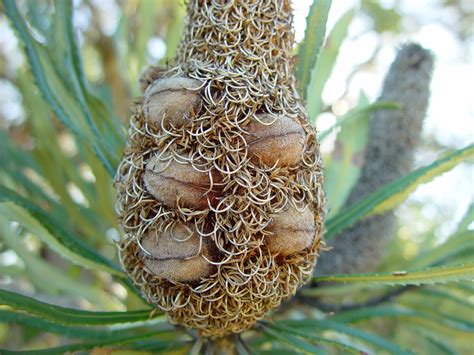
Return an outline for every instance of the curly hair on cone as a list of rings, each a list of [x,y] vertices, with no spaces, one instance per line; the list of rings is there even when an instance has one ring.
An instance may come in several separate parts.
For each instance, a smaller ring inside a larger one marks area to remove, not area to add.
[[[119,245],[122,265],[149,301],[166,312],[171,322],[199,329],[202,336],[218,336],[245,331],[311,278],[321,244],[325,202],[321,159],[315,131],[296,92],[292,53],[294,38],[292,27],[292,11],[289,0],[263,1],[238,0],[227,2],[216,0],[189,0],[185,31],[177,56],[167,68],[150,68],[141,82],[145,93],[134,108],[127,145],[116,178],[118,193],[116,206],[125,234]]]

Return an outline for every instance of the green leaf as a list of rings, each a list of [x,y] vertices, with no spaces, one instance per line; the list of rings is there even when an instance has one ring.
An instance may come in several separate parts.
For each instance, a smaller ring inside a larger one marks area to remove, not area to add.
[[[441,303],[450,303],[458,307],[464,307],[466,311],[470,311],[474,305],[474,301],[468,297],[464,297],[457,295],[453,292],[449,292],[438,287],[439,288],[422,288],[412,295],[419,296],[420,300],[432,298],[437,300]]]
[[[356,123],[353,121],[358,121],[365,118],[370,114],[377,110],[391,110],[400,109],[400,105],[395,102],[376,102],[368,105],[367,97],[362,93],[359,100],[359,105],[355,108],[346,114],[342,116],[337,119],[334,125],[325,130],[318,133],[318,139],[321,143],[328,135],[342,125],[343,129],[347,125],[351,123]]]
[[[128,344],[142,340],[154,339],[159,333],[154,331],[152,332],[133,334],[121,334],[119,333],[106,339],[83,343],[71,344],[52,348],[28,350],[22,350],[21,354],[43,354],[48,355],[55,354],[62,355],[68,353],[74,353],[81,351],[89,350],[106,346],[112,346],[115,348],[122,345]],[[18,352],[4,349],[0,349],[3,354],[14,354]],[[172,342],[162,342],[167,348]]]
[[[307,92],[307,108],[311,121],[315,122],[317,115],[320,113],[322,104],[322,93],[326,83],[332,71],[337,59],[341,45],[347,34],[347,31],[355,13],[355,9],[351,9],[342,16],[336,23],[330,33],[313,70]]]
[[[334,151],[325,171],[325,188],[329,209],[328,217],[332,216],[342,207],[354,185],[359,178],[363,164],[365,152],[365,148],[368,142],[370,119],[370,114],[366,110],[361,113],[361,108],[368,107],[368,100],[366,96],[361,93],[359,100],[358,108],[352,110],[350,114],[344,116],[336,122],[335,126],[345,122],[337,137]],[[325,138],[327,130],[320,133],[320,139]],[[352,120],[343,119],[351,114]]]
[[[51,28],[49,32],[49,39],[48,43],[53,43],[51,54],[51,59],[55,64],[60,78],[66,83],[67,88],[71,89],[71,95],[75,98],[79,105],[83,118],[93,135],[94,139],[99,141],[100,150],[98,154],[103,154],[113,161],[113,167],[118,163],[118,154],[121,150],[124,143],[118,123],[112,113],[102,109],[106,106],[87,89],[87,84],[82,65],[80,53],[74,34],[72,15],[73,10],[71,2],[66,0],[55,0],[55,9]],[[140,47],[137,52],[145,54],[145,50]],[[140,43],[144,41],[140,39]]]
[[[34,39],[30,33],[27,25],[21,16],[14,0],[4,0],[5,12],[10,19],[21,41],[25,47],[27,57],[37,85],[45,99],[62,122],[83,142],[94,151],[97,157],[111,176],[115,175],[115,168],[118,158],[115,151],[108,146],[107,140],[99,139],[100,135],[86,103],[84,92],[75,78],[76,72],[67,71],[72,77],[64,77],[64,65],[71,70],[70,59],[75,56],[67,51],[66,64],[62,64],[63,59],[56,58],[61,63],[54,63],[54,49],[45,46]],[[59,47],[64,48],[64,43]]]
[[[298,328],[307,329],[314,332],[325,331],[325,330],[347,335],[355,339],[361,340],[365,343],[375,346],[379,349],[382,349],[392,354],[412,354],[412,353],[399,347],[399,346],[374,334],[367,333],[361,330],[352,328],[344,324],[330,320],[289,320],[287,321],[280,321],[275,324],[283,324],[290,329],[294,329]]]
[[[287,327],[283,325],[279,324],[274,324],[266,322],[264,323],[266,326],[284,333],[288,334],[292,334],[299,337],[305,338],[318,344],[330,346],[344,351],[350,353],[360,354],[363,350],[347,344],[341,341],[331,339],[316,335],[313,330],[301,329],[294,327]]]
[[[365,149],[368,142],[370,122],[370,114],[377,109],[387,109],[398,108],[399,104],[389,103],[375,103],[369,105],[367,97],[361,92],[358,106],[350,112],[337,120],[333,127],[321,132],[318,139],[321,141],[332,131],[341,126],[343,126],[337,137],[336,143],[336,147],[330,161],[326,163],[325,178],[326,183],[325,187],[327,199],[330,207],[329,218],[340,210],[358,179],[363,165],[365,153]]]
[[[87,182],[82,178],[78,168],[78,164],[65,154],[57,139],[58,132],[53,120],[51,111],[31,82],[31,76],[22,71],[17,74],[18,86],[23,96],[23,102],[28,115],[28,121],[31,126],[31,133],[35,143],[33,154],[38,164],[37,172],[44,178],[59,197],[61,210],[67,213],[67,219],[84,234],[95,237],[99,237],[97,231],[100,224],[96,217],[100,213],[87,213],[84,206],[76,203],[71,197],[67,188],[68,184],[72,182],[80,189],[92,208],[98,205],[96,199],[98,194],[93,184]]]
[[[431,344],[433,349],[432,351],[437,354],[441,354],[456,355],[457,353],[449,346],[438,338],[436,338],[430,334],[430,333],[425,330],[420,330],[424,328],[421,327],[411,327],[417,330],[414,331],[417,332],[422,335],[425,340],[430,344]]]
[[[186,13],[186,9],[182,6],[176,6],[173,12],[173,16],[171,24],[168,29],[166,35],[166,53],[164,57],[161,61],[162,64],[166,64],[166,60],[175,56],[179,43],[180,43],[182,31],[184,19]]]
[[[127,323],[148,321],[162,316],[161,314],[152,310],[148,310],[121,312],[97,312],[80,310],[57,306],[39,301],[23,295],[5,290],[0,290],[0,304],[7,306],[18,312],[24,312],[55,324],[76,326],[79,325],[83,326],[106,325]]]
[[[31,169],[30,173],[33,172],[40,175],[40,169],[30,154],[18,147],[4,131],[0,129],[0,140],[3,144],[0,144],[0,161],[3,161],[0,165],[0,172],[3,172],[4,176],[3,184],[8,184],[14,188],[24,190],[32,201],[39,201],[60,211],[58,203],[49,195],[45,192],[43,187],[40,187],[36,181],[32,181],[26,174],[25,172]]]
[[[169,323],[162,322],[159,318],[155,318],[155,320],[160,320],[160,322],[156,325],[151,322],[147,322],[145,326],[136,327],[138,326],[134,323],[130,323],[130,325],[110,326],[104,326],[100,327],[94,326],[88,326],[80,327],[54,323],[48,320],[28,314],[20,312],[0,309],[0,323],[5,323],[18,324],[27,327],[62,335],[71,338],[78,338],[90,340],[103,340],[112,338],[118,334],[122,334],[140,331],[147,331],[152,328],[153,328],[156,333],[174,329]]]
[[[310,8],[306,23],[305,37],[299,49],[298,54],[299,63],[298,63],[296,71],[296,78],[300,81],[302,97],[306,98],[307,94],[307,90],[311,77],[312,71],[317,61],[325,38],[327,17],[331,6],[331,0],[314,0]]]
[[[404,293],[404,295],[397,298],[397,303],[402,306],[418,311],[430,313],[430,314],[443,317],[448,314],[448,317],[456,317],[452,320],[457,323],[466,323],[466,327],[474,327],[474,324],[470,323],[469,315],[474,306],[474,302],[470,301],[469,298],[461,297],[456,295],[452,292],[444,291],[440,287],[436,288],[432,287],[430,288],[422,288],[409,292]]]
[[[380,109],[398,109],[400,104],[389,102],[377,102],[372,104],[368,104],[368,98],[361,92],[358,106],[343,116],[337,119],[336,123],[331,127],[319,133],[318,138],[321,143],[328,135],[340,126],[342,130],[338,133],[334,151],[329,162],[326,163],[325,178],[325,187],[326,195],[330,209],[329,210],[328,218],[332,217],[342,208],[350,193],[360,176],[364,161],[366,147],[368,142],[370,126],[371,113]]]
[[[362,0],[361,5],[361,11],[365,13],[370,16],[373,21],[374,28],[377,33],[380,33],[388,31],[391,32],[400,32],[403,18],[394,8],[388,8],[380,3],[376,1],[370,0]]]
[[[75,40],[71,36],[72,8],[72,2],[63,0],[55,0],[55,9],[52,20],[52,25],[49,32],[48,45],[48,49],[50,43],[55,43],[51,54],[52,60],[56,65],[56,69],[60,78],[67,83],[67,87],[72,89],[72,93],[80,107],[85,121],[96,139],[100,137],[99,132],[93,120],[92,115],[87,105],[83,88],[78,78],[78,71],[81,71],[81,68],[73,64],[73,60],[77,57],[73,56],[71,43]]]
[[[474,263],[447,267],[435,267],[417,271],[400,271],[385,273],[372,273],[364,274],[342,275],[320,276],[313,278],[313,282],[341,282],[346,283],[351,282],[376,285],[410,285],[433,284],[451,282],[465,280],[472,280],[474,277]]]
[[[359,220],[370,216],[386,212],[392,209],[405,200],[420,184],[428,182],[437,176],[448,171],[463,161],[473,156],[474,152],[474,144],[465,148],[457,150],[437,160],[433,163],[427,166],[418,169],[400,178],[385,185],[373,193],[363,198],[351,206],[343,210],[326,222],[326,228],[325,239],[330,239]]]
[[[474,222],[474,203],[471,203],[462,219],[461,220],[458,225],[457,230],[458,233],[467,230],[470,224]]]
[[[465,334],[474,330],[474,324],[470,322],[463,320],[444,314],[429,313],[425,311],[414,310],[404,307],[387,305],[389,306],[380,306],[368,308],[363,308],[341,313],[331,316],[331,320],[346,323],[355,323],[369,320],[375,318],[395,318],[406,319],[413,323],[432,324],[437,325],[457,331],[457,334]]]
[[[22,260],[26,270],[25,275],[37,288],[48,294],[68,294],[77,297],[82,297],[90,302],[99,306],[106,310],[116,310],[121,309],[122,305],[115,297],[103,291],[100,286],[84,282],[83,280],[77,280],[69,276],[65,271],[65,266],[60,269],[41,258],[26,248],[19,235],[13,231],[10,224],[2,217],[0,217],[0,230],[1,236],[7,247],[14,251]]]
[[[124,275],[120,268],[111,261],[98,253],[90,246],[81,241],[79,237],[68,231],[56,220],[46,212],[34,204],[13,191],[0,185],[0,203],[13,203],[8,208],[3,207],[2,210],[27,228],[32,229],[38,237],[54,250],[72,262],[85,267],[93,269],[100,270],[123,277]]]
[[[264,325],[262,329],[264,333],[275,340],[275,341],[285,343],[295,348],[303,351],[310,354],[324,354],[324,352],[319,348],[297,337],[291,335],[286,332],[280,331],[269,327]]]
[[[13,0],[4,0],[5,12],[10,19],[20,39],[25,46],[26,54],[28,59],[38,87],[42,93],[45,99],[50,105],[61,121],[76,134],[83,139],[87,135],[85,127],[79,127],[65,112],[61,103],[57,101],[55,97],[61,95],[53,89],[67,91],[61,85],[54,68],[54,66],[49,60],[46,48],[35,41],[29,32],[26,24],[23,20]]]
[[[423,252],[416,256],[410,266],[412,268],[419,268],[437,264],[461,252],[464,252],[470,249],[474,249],[474,231],[465,231],[452,236],[440,245],[429,250]]]

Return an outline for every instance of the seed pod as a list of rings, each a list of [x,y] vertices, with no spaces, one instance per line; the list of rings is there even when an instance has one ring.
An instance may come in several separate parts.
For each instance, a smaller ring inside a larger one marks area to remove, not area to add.
[[[218,200],[222,193],[221,182],[221,176],[216,173],[211,173],[212,182],[209,173],[198,171],[189,163],[180,163],[171,158],[164,156],[159,158],[155,156],[148,162],[144,176],[144,181],[147,191],[164,204],[173,207],[181,206],[201,210],[208,209],[208,199],[212,207],[218,203]]]
[[[269,225],[268,230],[274,234],[266,237],[266,242],[272,254],[280,254],[285,256],[299,252],[311,246],[316,233],[314,220],[314,216],[310,208],[306,208],[303,212],[299,211],[291,205],[285,210],[279,213],[273,217],[273,221]]]
[[[145,254],[143,258],[144,263],[151,273],[157,276],[171,281],[182,282],[188,282],[196,280],[211,274],[212,266],[203,256],[209,257],[209,249],[208,245],[205,241],[201,241],[200,237],[194,229],[182,223],[175,223],[172,227],[162,232],[152,231],[143,237],[141,244]]]
[[[286,116],[280,116],[276,118],[269,115],[259,115],[257,120],[252,121],[245,129],[250,134],[245,138],[249,147],[248,150],[251,157],[251,161],[257,164],[260,162],[267,166],[272,166],[276,163],[278,167],[293,166],[297,164],[302,158],[305,140],[305,133],[301,126],[290,118]]]
[[[146,120],[160,127],[162,125],[166,128],[173,127],[178,128],[182,126],[199,111],[201,101],[201,97],[199,92],[200,82],[191,78],[179,77],[156,79],[145,91],[143,103],[143,113]]]

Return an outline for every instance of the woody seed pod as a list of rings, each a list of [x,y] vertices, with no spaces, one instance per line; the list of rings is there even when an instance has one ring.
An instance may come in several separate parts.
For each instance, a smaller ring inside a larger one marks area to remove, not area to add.
[[[168,160],[161,160],[164,158],[154,156],[146,166],[144,177],[144,181],[147,191],[164,204],[173,207],[181,206],[201,210],[208,208],[208,200],[212,207],[216,205],[221,194],[221,178],[219,174],[202,172],[197,170],[188,162],[180,163],[168,157]]]
[[[143,260],[146,267],[156,276],[175,282],[187,282],[199,279],[209,275],[214,267],[202,256],[210,259],[208,243],[200,239],[195,230],[181,223],[177,223],[162,232],[152,231],[145,235],[141,243],[145,254]]]
[[[289,255],[299,252],[310,247],[314,239],[315,233],[315,229],[314,216],[311,210],[307,207],[303,212],[290,205],[287,209],[275,215],[268,228],[272,235],[266,237],[267,244],[272,254]]]
[[[272,166],[275,164],[279,167],[296,165],[301,160],[304,149],[305,135],[304,131],[300,125],[288,117],[284,116],[273,117],[269,115],[259,115],[256,120],[253,120],[246,128],[249,135],[247,139],[248,149],[253,163],[262,163],[267,166]]]
[[[164,125],[167,128],[171,126],[177,128],[182,126],[193,117],[193,116],[199,109],[201,101],[199,90],[201,83],[197,80],[181,77],[179,78],[164,78],[154,81],[145,91],[143,103],[143,112],[146,120],[158,126]]]

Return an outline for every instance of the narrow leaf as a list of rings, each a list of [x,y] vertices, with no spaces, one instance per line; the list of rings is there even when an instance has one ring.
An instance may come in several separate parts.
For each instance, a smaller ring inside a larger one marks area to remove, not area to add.
[[[370,112],[380,107],[376,104],[369,105],[367,97],[361,92],[358,106],[349,113],[339,118],[334,126],[328,130],[322,132],[321,137],[326,137],[326,133],[339,126],[342,125],[341,131],[338,134],[334,151],[330,159],[326,164],[325,177],[325,189],[328,202],[330,209],[328,217],[331,217],[340,210],[347,198],[352,188],[359,178],[361,170],[363,166],[366,145],[368,141],[370,121]]]
[[[450,170],[463,161],[473,156],[474,152],[474,144],[465,148],[457,150],[441,158],[429,165],[418,169],[400,178],[385,185],[373,193],[367,196],[351,206],[345,209],[327,221],[325,238],[330,239],[359,220],[369,216],[382,213],[392,209],[405,200],[411,192],[415,190],[418,185],[425,183],[431,180],[435,177]]]
[[[283,324],[289,328],[294,328],[307,329],[315,332],[327,330],[347,335],[355,339],[361,340],[365,343],[372,345],[378,348],[387,351],[392,354],[412,354],[412,353],[387,340],[380,337],[374,334],[368,333],[358,329],[352,328],[344,324],[330,320],[315,320],[309,319],[311,320],[289,321],[281,321],[276,324]]]
[[[389,305],[367,308],[362,308],[338,314],[331,316],[331,320],[346,323],[355,323],[368,320],[375,318],[398,318],[410,320],[410,322],[417,323],[421,321],[425,324],[433,324],[456,330],[458,335],[460,333],[465,334],[474,330],[474,325],[470,322],[456,318],[446,314],[429,313],[425,311],[415,310],[409,308],[398,306]]]
[[[12,323],[21,325],[26,327],[40,330],[44,332],[50,332],[72,338],[78,338],[90,340],[103,340],[112,338],[118,334],[124,335],[125,333],[133,331],[147,331],[153,326],[154,326],[155,332],[158,332],[173,329],[169,323],[158,323],[159,329],[155,325],[148,325],[149,321],[145,326],[137,327],[135,323],[130,323],[129,327],[122,325],[120,327],[106,326],[99,327],[95,326],[86,326],[80,327],[54,323],[48,320],[35,316],[21,312],[6,310],[0,310],[0,323]]]
[[[410,264],[410,268],[419,268],[439,264],[447,259],[459,254],[459,253],[474,249],[474,231],[466,231],[452,236],[440,245],[425,251],[416,256]]]
[[[324,354],[324,352],[319,348],[297,337],[291,335],[285,332],[279,331],[263,325],[263,332],[278,342],[282,342],[287,344],[295,348],[303,351],[310,354]]]
[[[336,23],[330,33],[313,70],[307,92],[307,107],[310,118],[312,122],[315,122],[316,116],[320,113],[322,104],[322,93],[326,83],[332,71],[337,59],[341,45],[347,34],[347,31],[355,13],[355,9],[351,9],[342,16]]]
[[[21,16],[15,2],[11,0],[4,0],[5,12],[11,21],[17,33],[19,38],[25,47],[26,54],[37,85],[45,99],[59,118],[77,137],[94,151],[97,157],[102,163],[104,167],[108,172],[110,176],[114,176],[116,160],[113,155],[115,153],[105,145],[105,141],[96,139],[100,136],[84,98],[84,95],[75,79],[73,84],[68,85],[64,77],[61,77],[58,71],[61,67],[61,64],[55,63],[51,58],[51,52],[55,52],[50,48],[45,46],[34,39],[29,30],[27,25]],[[75,76],[74,69],[72,75]],[[63,7],[67,10],[67,6]]]
[[[0,305],[10,306],[13,310],[20,312],[25,312],[47,321],[57,324],[68,325],[80,325],[84,326],[117,324],[126,323],[147,321],[162,315],[158,312],[154,313],[153,310],[148,310],[121,312],[100,312],[86,311],[62,307],[42,302],[20,294],[0,289]]]
[[[331,0],[314,0],[310,8],[306,23],[305,37],[299,49],[298,53],[299,63],[297,67],[296,74],[297,78],[300,82],[301,86],[301,92],[304,99],[307,95],[307,87],[310,81],[312,71],[316,63],[325,38],[327,17],[331,6]]]
[[[22,354],[42,354],[47,355],[56,354],[60,355],[68,353],[75,353],[79,351],[84,351],[111,345],[115,348],[118,346],[142,340],[152,339],[159,335],[155,332],[146,332],[148,333],[130,334],[117,334],[106,339],[105,339],[84,343],[71,344],[52,348],[28,350],[21,351]],[[4,349],[0,349],[3,354],[14,354],[17,352]]]
[[[24,262],[25,275],[35,286],[39,290],[49,295],[71,295],[74,297],[81,297],[96,305],[106,310],[112,311],[121,309],[122,303],[118,301],[116,297],[107,293],[98,285],[73,278],[64,271],[68,270],[64,267],[59,268],[28,249],[23,242],[19,235],[18,231],[14,230],[9,222],[2,216],[0,219],[0,234],[6,247],[14,251],[17,255]]]
[[[363,119],[368,114],[370,114],[375,111],[383,109],[388,110],[399,109],[400,105],[395,102],[376,102],[371,104],[367,104],[366,101],[360,101],[359,106],[355,108],[346,114],[342,116],[337,119],[334,125],[318,133],[318,137],[319,141],[323,141],[328,135],[339,127],[354,121],[358,121],[359,119]]]
[[[28,225],[35,230],[40,238],[54,250],[72,262],[88,268],[101,270],[119,276],[123,276],[123,272],[110,260],[101,255],[90,246],[81,241],[80,238],[65,229],[60,222],[55,219],[42,209],[13,191],[0,185],[0,203],[12,203],[20,208],[17,209],[13,208],[4,208],[4,212],[16,217],[20,216],[22,220],[18,221]]]
[[[435,267],[424,270],[416,271],[400,271],[385,273],[373,273],[365,274],[343,275],[320,276],[312,278],[314,282],[341,282],[346,283],[351,282],[378,285],[411,285],[432,284],[466,280],[472,280],[474,277],[474,263],[464,265],[445,267]]]
[[[277,330],[281,332],[292,334],[300,337],[305,338],[318,344],[331,346],[345,351],[345,352],[359,354],[365,350],[360,349],[342,342],[316,335],[313,330],[301,329],[294,327],[287,327],[281,324],[277,324],[265,323],[266,326]]]

